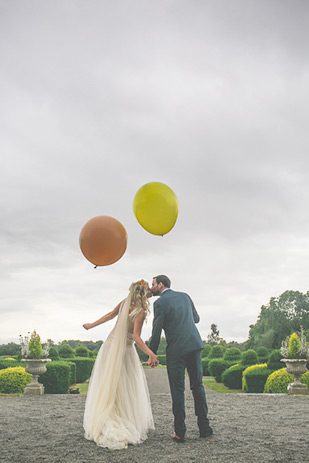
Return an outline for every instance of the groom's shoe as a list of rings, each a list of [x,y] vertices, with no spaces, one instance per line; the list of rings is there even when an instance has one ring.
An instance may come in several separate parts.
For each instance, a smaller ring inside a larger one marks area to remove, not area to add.
[[[179,437],[175,432],[174,435],[172,437],[173,440],[178,443],[183,443],[185,442],[185,438],[183,437]]]
[[[200,436],[201,438],[205,438],[210,437],[213,433],[213,431],[211,427],[209,426],[208,428],[201,430],[200,431]]]

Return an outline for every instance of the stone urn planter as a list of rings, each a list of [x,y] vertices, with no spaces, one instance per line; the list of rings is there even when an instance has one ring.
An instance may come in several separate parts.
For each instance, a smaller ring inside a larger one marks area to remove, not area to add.
[[[25,371],[32,375],[32,379],[31,383],[26,386],[24,390],[24,395],[40,395],[44,394],[44,386],[38,382],[38,379],[41,374],[45,373],[47,369],[45,364],[52,359],[21,359],[21,361],[26,363]]]
[[[307,371],[306,364],[308,361],[308,359],[282,359],[281,361],[286,363],[286,371],[294,376],[294,382],[289,384],[287,390],[288,388],[288,394],[297,395],[308,395],[309,391],[306,385],[300,382],[300,376]]]

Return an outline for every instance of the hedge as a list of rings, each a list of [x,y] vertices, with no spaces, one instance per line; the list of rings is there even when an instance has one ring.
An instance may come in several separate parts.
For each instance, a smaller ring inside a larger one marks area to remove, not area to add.
[[[242,382],[242,388],[244,392],[249,392],[246,378],[248,374],[250,374],[252,371],[260,369],[267,369],[267,365],[266,363],[264,364],[258,364],[252,365],[248,367],[243,371]]]
[[[223,347],[219,345],[214,345],[216,346],[213,346],[209,354],[208,355],[209,359],[213,359],[222,358],[224,353],[224,351]]]
[[[258,357],[259,363],[267,363],[269,357],[269,353],[267,349],[263,346],[259,346],[261,347],[258,347],[257,352],[256,350]]]
[[[64,361],[53,361],[46,364],[47,371],[39,377],[39,382],[43,384],[45,389],[45,393],[50,394],[64,394],[68,393],[69,388],[70,384],[71,372],[71,368],[68,362]]]
[[[166,355],[158,355],[159,363],[162,365],[166,365]]]
[[[294,381],[294,378],[292,374],[287,373],[285,368],[276,371],[271,374],[268,378],[265,385],[264,390],[265,393],[287,393],[287,389],[288,385]],[[309,388],[309,370],[304,374],[300,376],[300,381],[308,386],[306,387]]]
[[[246,392],[249,393],[263,393],[264,391],[264,387],[268,377],[273,371],[268,369],[267,366],[265,367],[259,368],[249,371],[245,376],[247,385],[247,389]]]
[[[86,380],[90,378],[95,359],[91,358],[82,358],[74,357],[76,358],[64,359],[62,360],[65,362],[72,362],[76,364],[76,383],[82,383],[86,381]]]
[[[284,363],[280,361],[283,357],[279,349],[275,349],[277,350],[273,350],[269,356],[269,358],[267,364],[268,368],[274,370],[281,370],[284,365]]]
[[[70,385],[75,384],[76,382],[76,364],[73,362],[69,361],[65,362],[70,366]]]
[[[223,372],[222,377],[223,384],[227,387],[233,389],[242,389],[242,374],[246,367],[242,365],[238,364],[235,364]]]
[[[234,361],[234,365],[235,364],[241,360],[241,356],[242,356],[241,352],[238,348],[234,347],[227,349],[224,354],[223,359],[227,361]]]
[[[209,358],[202,358],[202,364],[203,372],[203,376],[210,376],[210,373],[208,365],[209,363]]]
[[[247,350],[242,353],[241,363],[246,366],[255,365],[258,363],[258,357],[256,351],[252,349]]]
[[[22,366],[20,362],[16,360],[12,359],[13,360],[4,359],[0,359],[0,370],[13,367]]]
[[[225,370],[230,366],[228,362],[220,358],[216,359],[214,359],[210,360],[208,365],[210,373],[211,376],[215,377],[216,381],[221,383],[222,381],[222,375]]]
[[[30,374],[26,373],[24,368],[20,366],[16,367],[8,368],[0,370],[0,392],[8,394],[15,393],[23,393],[25,388],[27,384],[31,382],[32,378]]]

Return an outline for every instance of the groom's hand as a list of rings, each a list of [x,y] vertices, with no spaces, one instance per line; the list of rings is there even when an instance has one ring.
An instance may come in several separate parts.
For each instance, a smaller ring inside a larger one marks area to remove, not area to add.
[[[149,366],[153,368],[159,365],[159,363],[158,356],[154,354],[150,356],[149,355],[148,364]]]

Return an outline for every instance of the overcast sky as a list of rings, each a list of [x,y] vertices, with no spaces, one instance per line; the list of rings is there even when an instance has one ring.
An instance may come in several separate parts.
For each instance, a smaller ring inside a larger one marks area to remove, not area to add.
[[[81,324],[96,320],[127,296],[130,283],[142,277],[150,282],[155,274],[164,273],[171,277],[173,289],[188,292],[202,318],[198,326],[203,339],[208,336],[212,322],[218,325],[221,337],[242,342],[248,338],[249,325],[255,323],[262,305],[287,290],[308,291],[309,255],[309,129],[309,62],[308,35],[309,9],[307,0],[74,0],[0,0],[0,112],[1,158],[0,181],[1,252],[0,343],[18,342],[18,335],[36,329],[44,342],[49,337],[56,342],[66,339],[105,340],[115,322],[110,322],[87,332]],[[95,269],[79,249],[79,233],[86,222],[96,215],[109,215],[120,221],[128,233],[128,247],[123,257],[115,264]],[[135,194],[143,184],[158,180],[170,186],[179,199],[179,215],[175,228],[162,238],[146,232],[135,219],[132,206]],[[143,329],[143,339],[151,336],[152,315]]]

